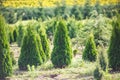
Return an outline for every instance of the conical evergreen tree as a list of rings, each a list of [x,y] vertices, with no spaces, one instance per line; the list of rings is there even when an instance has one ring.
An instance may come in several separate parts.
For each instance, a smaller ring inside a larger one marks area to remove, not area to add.
[[[113,28],[112,33],[111,40],[109,48],[108,55],[109,64],[110,68],[112,68],[114,70],[120,70],[120,20],[113,22]],[[120,19],[120,16],[118,16],[118,19]]]
[[[16,63],[16,61],[14,57],[14,53],[12,52],[10,52],[10,56],[12,60],[12,65],[15,65]]]
[[[50,57],[50,50],[49,43],[47,37],[46,32],[44,28],[40,27],[39,32],[39,33],[41,39],[42,47],[43,48],[47,61]]]
[[[22,24],[21,23],[18,27],[18,33],[17,42],[19,47],[21,47],[23,39],[23,37],[25,33],[24,34],[24,29]]]
[[[107,55],[105,51],[106,51],[104,45],[103,47],[103,43],[102,45],[98,46],[98,49],[99,53],[97,58],[97,62],[96,69],[94,71],[94,76],[95,80],[103,80],[104,72],[108,72],[108,59]]]
[[[15,42],[14,41],[13,32],[11,31],[9,31],[9,43]]]
[[[62,21],[60,21],[57,26],[56,29],[54,39],[54,46],[53,51],[51,57],[52,62],[54,66],[55,67],[62,68],[68,66],[71,62],[73,56],[72,52],[72,48],[71,47],[69,38],[67,28],[65,25],[66,24]]]
[[[96,80],[102,80],[103,74],[103,72],[100,66],[98,65],[97,65],[94,71],[93,75],[95,79]]]
[[[97,61],[99,65],[103,71],[107,72],[108,68],[108,57],[105,51],[105,47],[101,46],[100,48],[99,46],[99,52]]]
[[[29,66],[35,65],[33,66],[41,65],[43,61],[42,62],[42,57],[40,55],[40,51],[41,53],[40,48],[42,50],[41,46],[37,46],[41,44],[37,43],[40,42],[40,37],[38,37],[35,31],[32,27],[33,26],[29,26],[27,29],[27,32],[24,37],[23,42],[21,49],[21,53],[18,61],[19,69],[22,70],[27,70],[27,65],[31,65]]]
[[[83,53],[82,57],[84,60],[91,61],[95,61],[97,58],[97,53],[96,46],[94,40],[94,38],[93,34],[90,34],[90,36],[87,41],[84,52]]]
[[[14,42],[18,41],[17,40],[18,34],[16,26],[13,32]]]
[[[43,49],[42,44],[43,44],[39,35],[36,35],[37,38],[36,38],[38,46],[40,53],[39,51],[42,61],[42,62],[46,62],[47,57],[46,56]]]
[[[12,59],[10,57],[10,51],[9,46],[9,42],[7,38],[7,36],[5,22],[4,18],[0,15],[0,79],[4,78],[11,75],[12,73]]]

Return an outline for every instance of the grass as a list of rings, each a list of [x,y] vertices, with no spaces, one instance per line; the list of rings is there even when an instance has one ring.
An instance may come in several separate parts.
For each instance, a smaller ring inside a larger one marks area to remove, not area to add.
[[[15,65],[13,69],[14,69],[14,74],[10,77],[9,78],[13,80],[32,80],[36,79],[35,80],[39,79],[46,80],[59,79],[57,80],[64,79],[68,79],[72,80],[79,79],[83,78],[84,79],[88,77],[89,79],[89,77],[92,78],[94,77],[92,77],[93,73],[93,72],[95,68],[95,63],[88,62],[84,62],[81,58],[81,55],[76,55],[73,59],[71,65],[67,67],[62,69],[58,68],[54,68],[54,66],[53,66],[51,61],[50,60],[42,65],[37,67],[37,68],[32,70],[26,71],[19,71],[17,63],[16,65]]]
[[[95,62],[86,62],[82,60],[82,58],[81,54],[77,54],[73,59],[71,65],[70,65],[67,67],[62,69],[58,68],[54,68],[54,67],[51,61],[50,60],[47,62],[36,68],[33,67],[33,68],[30,67],[29,71],[20,71],[17,64],[14,66],[13,67],[13,71],[14,71],[12,76],[7,78],[9,79],[7,80],[94,80],[93,76],[93,72],[95,68],[96,64]],[[116,73],[104,73],[103,80],[120,80],[120,73],[118,72],[114,72]],[[16,51],[13,53],[15,53],[17,57],[16,56],[16,61],[17,61],[19,54],[19,50],[21,50],[17,47],[14,46],[17,46],[13,44],[13,46],[11,46],[14,51]],[[16,48],[17,50],[17,51],[15,50]]]
[[[26,72],[17,70],[14,72],[17,72],[17,74],[15,74],[11,77],[13,80],[16,79],[23,79],[21,80],[30,79],[36,79],[40,77],[42,77],[43,80],[56,78],[59,79],[77,79],[78,77],[78,79],[83,77],[92,76],[93,70],[95,70],[91,67],[87,67],[87,66],[92,64],[93,63],[89,64],[88,64],[81,66],[80,64],[80,67],[75,68],[75,66],[71,66],[63,69],[56,69],[50,65],[47,64],[51,64],[51,62],[49,62],[39,67],[33,71],[28,71]],[[46,66],[47,65],[49,66]]]

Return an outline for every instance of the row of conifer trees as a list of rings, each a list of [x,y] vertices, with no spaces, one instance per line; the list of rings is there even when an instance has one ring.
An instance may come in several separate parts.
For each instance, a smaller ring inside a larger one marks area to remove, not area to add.
[[[22,70],[27,70],[27,67],[28,65],[33,66],[33,65],[37,67],[37,66],[42,64],[44,63],[51,58],[52,64],[53,62],[54,67],[58,67],[60,68],[68,66],[71,62],[73,54],[72,56],[72,48],[70,42],[70,37],[69,39],[67,28],[64,21],[62,20],[61,20],[57,22],[56,29],[54,33],[55,33],[54,36],[54,47],[51,55],[50,52],[50,44],[49,44],[50,42],[48,41],[46,33],[44,28],[40,25],[40,28],[35,29],[34,26],[30,25],[28,26],[24,35],[23,39],[22,41],[21,37],[20,38],[19,34],[21,35],[21,33],[19,33],[18,35],[19,38],[17,39],[21,39],[21,40],[19,40],[18,44],[19,44],[20,41],[20,44],[22,43],[22,45],[20,45],[18,46],[21,46],[21,53],[18,61],[19,69]],[[19,28],[22,30],[24,29]],[[17,30],[20,32],[22,31]],[[20,25],[19,27],[21,27]]]
[[[91,33],[88,39],[84,50],[82,56],[83,60],[92,62],[95,61],[97,62],[96,68],[94,72],[94,78],[97,80],[102,80],[102,78],[105,71],[105,73],[108,72],[109,69],[113,71],[119,71],[120,69],[120,57],[119,59],[120,53],[120,15],[117,15],[117,16],[116,20],[113,20],[112,24],[113,28],[111,37],[109,47],[107,51],[106,50],[105,48],[107,48],[102,45],[104,44],[101,44],[96,47],[94,39],[94,37]]]
[[[27,66],[33,66],[33,64],[36,68],[37,66],[42,64],[49,60],[51,57],[52,64],[53,62],[54,67],[58,68],[62,68],[67,66],[71,63],[72,59],[72,48],[70,42],[70,37],[69,39],[67,28],[64,21],[63,20],[59,20],[56,27],[54,42],[54,47],[51,55],[50,52],[50,45],[44,28],[40,26],[40,28],[36,30],[33,25],[29,25],[26,30],[22,29],[23,28],[21,24],[19,27],[17,36],[17,40],[16,40],[18,44],[21,48],[20,55],[18,61],[18,65],[20,70],[27,70]],[[9,41],[8,37],[9,38],[6,30],[8,29],[5,22],[4,18],[1,15],[0,17],[0,78],[2,79],[6,77],[11,75],[13,70],[12,69],[12,59],[10,58]],[[22,36],[19,35],[22,34]],[[15,33],[16,35],[16,32]],[[17,41],[18,40],[20,41]]]
[[[25,31],[24,32],[23,39],[19,40],[22,41],[20,44],[22,43],[21,48],[21,53],[18,61],[19,69],[22,70],[27,70],[27,67],[28,65],[37,67],[37,66],[42,64],[51,59],[52,63],[53,63],[54,67],[59,68],[63,68],[67,66],[71,63],[73,56],[72,52],[72,48],[66,25],[65,24],[64,20],[61,20],[57,22],[56,29],[54,33],[54,45],[51,55],[50,52],[50,45],[46,35],[45,29],[40,25],[40,28],[36,30],[33,25],[29,25]],[[12,58],[11,60],[10,55],[9,42],[8,41],[6,24],[4,19],[1,15],[0,17],[0,78],[5,78],[6,76],[10,76],[12,73]],[[108,52],[108,57],[109,67],[113,69],[114,70],[119,70],[120,64],[119,56],[120,54],[119,46],[120,40],[119,41],[120,31],[120,27],[119,20],[113,22],[113,29],[112,33],[110,46]],[[94,36],[91,34],[87,42],[85,49],[83,53],[83,59],[85,60],[92,61],[96,61],[98,53],[96,47],[94,40]],[[101,69],[106,72],[108,65],[106,57],[104,57],[104,53],[102,50],[104,49],[100,50],[98,58],[98,65],[100,66],[95,69],[95,73],[100,73],[99,70],[100,69]],[[21,34],[20,32],[18,35],[18,37],[20,33]],[[19,33],[19,30],[18,31]]]

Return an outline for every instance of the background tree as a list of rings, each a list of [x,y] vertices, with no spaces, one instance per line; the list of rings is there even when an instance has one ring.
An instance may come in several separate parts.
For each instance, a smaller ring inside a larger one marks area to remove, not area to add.
[[[109,67],[113,69],[114,70],[120,70],[120,57],[119,59],[120,53],[120,44],[119,46],[120,42],[120,22],[119,24],[120,20],[120,15],[116,17],[118,18],[118,20],[113,22],[113,27],[111,39],[108,53],[109,65]]]
[[[67,19],[68,15],[67,17],[68,12],[67,9],[66,0],[61,0],[61,2],[56,2],[56,8],[54,10],[55,16],[60,17],[62,16],[62,18]]]
[[[21,53],[18,61],[19,69],[22,70],[27,70],[27,65],[34,66],[32,65],[36,66],[41,65],[43,61],[42,62],[42,57],[40,56],[40,52],[42,52],[43,52],[41,47],[39,43],[38,45],[38,40],[40,43],[40,37],[36,36],[36,33],[32,27],[33,26],[29,26],[27,29],[27,32],[24,37],[22,46],[21,47]],[[41,51],[40,50],[41,48]]]
[[[66,20],[67,24],[67,28],[69,33],[70,38],[76,38],[77,37],[78,27],[76,23],[76,20],[72,18],[70,19],[67,21]]]
[[[57,26],[56,29],[54,39],[54,46],[51,57],[52,62],[54,66],[55,67],[62,68],[68,66],[71,62],[73,56],[72,52],[72,48],[71,47],[69,38],[67,28],[65,25],[66,24],[62,21],[60,21]]]
[[[45,12],[43,6],[43,1],[39,0],[39,5],[40,7],[38,9],[38,14],[37,14],[39,18],[42,18],[40,19],[45,20]]]
[[[3,2],[7,0],[0,0],[0,7],[3,6]]]
[[[12,73],[12,59],[10,57],[10,53],[9,42],[7,36],[6,29],[7,29],[5,24],[6,24],[4,19],[0,14],[0,79],[4,78],[11,75]]]
[[[90,34],[89,38],[88,39],[83,53],[82,57],[84,60],[91,61],[95,61],[97,58],[97,53],[96,46],[94,41],[94,37],[93,34]]]
[[[100,1],[98,0],[96,0],[95,6],[95,10],[96,10],[98,14],[102,14],[102,6],[100,5]]]
[[[101,45],[102,43],[104,47],[105,45],[105,47],[108,46],[109,43],[108,43],[110,39],[112,26],[110,26],[110,21],[106,19],[103,15],[101,15],[97,16],[94,20],[94,24],[93,22],[94,26],[93,24],[94,28],[93,26],[94,33],[94,37],[96,45],[97,46]]]
[[[86,18],[89,18],[90,16],[90,12],[92,11],[91,0],[86,0],[84,5],[83,12],[84,17],[83,15],[84,19]]]
[[[46,31],[47,35],[49,38],[50,40],[50,36],[53,36],[55,32],[56,26],[58,22],[57,19],[54,19],[50,21],[49,19],[49,22],[45,25],[47,26]]]
[[[71,16],[74,16],[76,18],[74,19],[81,20],[83,17],[81,10],[79,9],[80,7],[76,5],[78,4],[76,4],[72,7],[71,12]]]

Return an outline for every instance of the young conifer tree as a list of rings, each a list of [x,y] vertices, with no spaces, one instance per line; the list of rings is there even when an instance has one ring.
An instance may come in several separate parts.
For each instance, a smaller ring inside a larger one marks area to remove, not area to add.
[[[55,67],[59,68],[63,68],[67,66],[71,63],[72,57],[73,57],[72,50],[70,42],[70,39],[68,35],[67,27],[65,25],[64,21],[61,20],[58,24],[56,28],[56,29],[54,37],[54,46],[51,57],[52,62],[54,66]]]
[[[96,61],[97,57],[97,51],[96,46],[94,41],[94,37],[93,34],[90,34],[90,35],[88,39],[83,53],[82,58],[87,61]]]
[[[11,31],[9,31],[9,43],[15,42],[14,41],[13,32]]]
[[[93,73],[93,75],[95,79],[96,80],[102,80],[103,76],[103,72],[100,66],[98,65],[97,65]]]
[[[111,39],[108,53],[109,67],[113,69],[114,70],[120,70],[120,16],[118,16],[118,18],[119,20],[113,22],[113,27]]]
[[[104,72],[108,72],[108,59],[107,55],[105,51],[106,51],[104,46],[103,45],[103,44],[99,46],[98,45],[98,49],[99,53],[97,58],[97,62],[96,69],[94,71],[94,76],[95,80],[102,80],[103,76],[104,76]]]
[[[43,44],[39,35],[38,33],[36,36],[38,38],[36,38],[39,50],[40,56],[42,60],[43,63],[46,62],[47,57],[46,56],[44,52],[44,50],[42,46],[42,44]]]
[[[34,66],[32,65],[36,66],[41,65],[43,62],[42,58],[40,54],[42,54],[39,52],[43,52],[42,48],[42,44],[40,47],[40,44],[37,42],[41,42],[40,39],[39,35],[38,37],[37,34],[33,28],[34,27],[30,26],[27,28],[27,33],[25,35],[23,39],[23,43],[21,47],[21,53],[18,61],[19,69],[22,70],[27,70],[27,65]]]
[[[25,34],[24,27],[21,23],[18,27],[18,31],[17,42],[19,47],[21,47],[24,35]]]
[[[14,42],[16,42],[17,41],[18,33],[16,26],[13,32]]]
[[[10,54],[9,43],[6,31],[6,27],[4,18],[0,15],[0,80],[5,78],[6,77],[11,75],[12,73],[12,59],[10,58]]]
[[[42,48],[43,48],[47,61],[50,57],[50,46],[48,45],[50,45],[48,40],[47,37],[45,29],[42,27],[41,28],[40,26],[39,33],[41,40]]]
[[[102,47],[99,47],[99,52],[97,62],[98,60],[98,63],[103,71],[106,72],[107,72],[108,68],[108,57],[106,53],[105,47],[104,46],[100,46]]]

